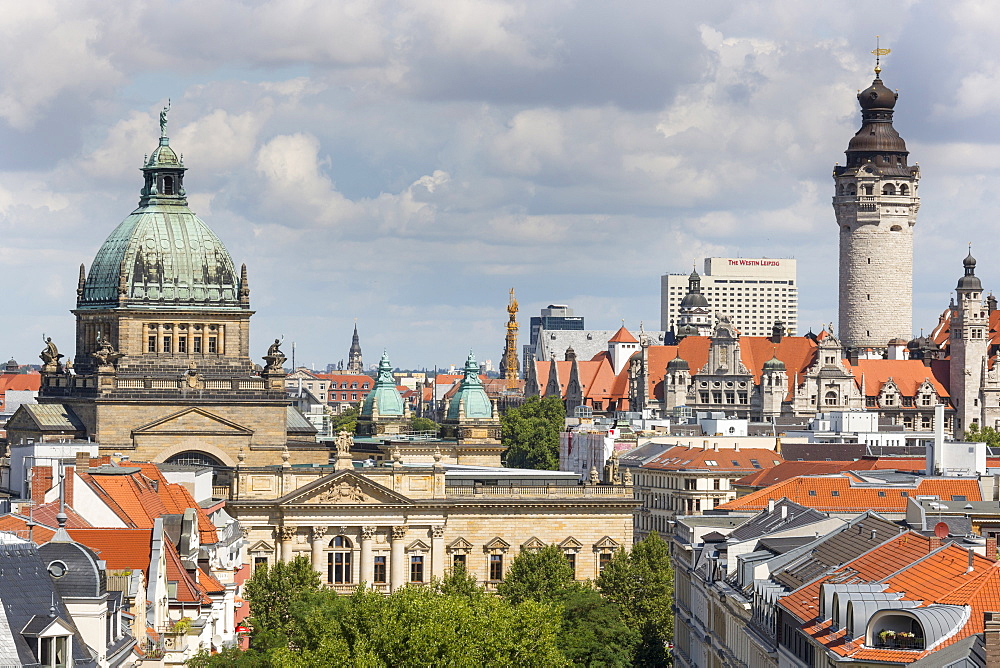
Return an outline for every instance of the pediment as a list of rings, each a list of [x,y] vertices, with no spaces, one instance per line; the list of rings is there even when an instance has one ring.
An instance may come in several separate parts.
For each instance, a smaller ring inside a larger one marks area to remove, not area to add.
[[[408,498],[361,475],[348,471],[341,471],[330,474],[312,482],[288,494],[279,501],[279,505],[367,505],[380,504],[395,505],[412,503]]]
[[[547,546],[547,544],[536,537],[532,537],[520,546],[522,550],[539,550]]]
[[[486,543],[484,547],[485,550],[502,550],[506,551],[510,546],[511,544],[499,537],[495,537]]]
[[[248,553],[261,552],[274,552],[274,546],[266,541],[260,540],[255,543],[247,549]]]
[[[472,548],[472,544],[465,539],[460,537],[448,545],[447,549],[452,551],[459,550],[469,550]]]
[[[430,546],[422,540],[418,539],[411,543],[406,549],[407,551],[416,552],[425,552],[430,551]]]
[[[157,420],[133,430],[133,435],[170,434],[201,435],[209,434],[216,435],[253,435],[253,430],[199,408],[192,407]]]
[[[609,536],[605,536],[595,543],[595,548],[602,549],[612,548],[617,549],[621,545],[616,541]]]
[[[579,549],[583,546],[578,540],[571,536],[559,543],[559,547],[563,549]]]

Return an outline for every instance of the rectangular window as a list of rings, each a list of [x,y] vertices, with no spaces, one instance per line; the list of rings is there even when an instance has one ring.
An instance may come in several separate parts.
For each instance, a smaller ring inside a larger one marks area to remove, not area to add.
[[[600,553],[599,558],[599,568],[600,572],[603,572],[604,568],[610,563],[613,555],[610,551],[605,551]]]
[[[208,339],[208,353],[213,354],[217,352],[217,337],[211,336]]]
[[[419,583],[424,582],[424,557],[421,555],[412,555],[410,559],[410,582]]]
[[[65,668],[71,664],[71,660],[68,655],[69,645],[69,636],[59,636],[57,637],[48,637],[39,639],[40,645],[40,665],[47,668]]]
[[[260,567],[264,567],[268,566],[268,557],[264,556],[254,556],[253,561],[254,570]]]
[[[572,570],[572,576],[575,580],[576,576],[576,553],[572,552],[566,552],[565,556]]]
[[[177,353],[187,353],[187,337],[182,336],[178,337],[177,344]]]
[[[193,339],[193,353],[198,354],[202,352],[202,336],[194,336]]]
[[[356,401],[358,398],[358,397],[357,393],[352,393],[351,398]]]
[[[352,552],[333,552],[328,554],[328,582],[335,584],[352,584]]]
[[[489,562],[489,579],[492,581],[498,581],[502,580],[504,571],[503,566],[503,554],[491,554]]]
[[[171,353],[172,345],[172,337],[166,335],[163,339],[163,347],[162,351],[165,353]]]
[[[341,400],[346,401],[348,396],[346,393],[342,393],[341,396]]]
[[[154,335],[148,336],[148,347],[147,349],[149,353],[156,353],[156,341],[157,337]]]
[[[467,555],[463,553],[455,553],[452,558],[452,568],[456,570],[460,568],[465,569],[467,565]]]
[[[387,572],[386,555],[374,556],[373,582],[377,584],[384,584],[387,580]]]

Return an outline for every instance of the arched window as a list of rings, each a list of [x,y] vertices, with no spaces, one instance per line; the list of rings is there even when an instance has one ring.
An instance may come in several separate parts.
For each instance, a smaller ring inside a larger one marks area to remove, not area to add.
[[[174,195],[174,181],[172,176],[164,176],[162,184],[162,193],[165,195]]]
[[[328,554],[328,582],[332,584],[349,584],[353,583],[352,574],[352,543],[348,538],[338,535],[332,539],[329,546],[334,550]]]
[[[895,186],[892,184],[887,184],[883,187],[882,194],[885,195],[896,195]]]
[[[848,187],[848,195],[852,196],[856,196],[857,192],[855,184],[850,184]]]
[[[900,195],[901,195],[905,196],[909,194],[909,189],[907,185],[903,183],[900,187]]]
[[[834,391],[830,391],[825,394],[824,400],[826,405],[831,406],[836,406],[839,402],[837,393]]]

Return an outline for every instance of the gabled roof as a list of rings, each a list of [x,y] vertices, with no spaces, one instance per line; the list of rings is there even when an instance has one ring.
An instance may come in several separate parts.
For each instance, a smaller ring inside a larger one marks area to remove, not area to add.
[[[72,431],[85,432],[85,426],[69,405],[63,404],[22,404],[11,419],[11,424],[15,423],[20,419],[26,418],[42,431],[50,431],[61,432]]]
[[[612,337],[608,339],[608,343],[638,343],[638,341],[623,325],[615,333]]]
[[[0,394],[8,390],[29,391],[39,391],[41,380],[40,374],[35,372],[28,373],[8,374],[9,373],[0,374]]]
[[[165,553],[166,571],[166,581],[176,583],[176,595],[171,599],[181,603],[211,604],[211,602],[205,592],[184,568],[181,560],[174,546],[171,541],[167,540],[162,542]]]
[[[924,471],[927,463],[921,458],[866,457],[858,460],[850,461],[784,461],[778,465],[751,474],[735,481],[734,485],[763,488],[776,484],[797,476],[830,474],[848,470],[869,470],[880,469],[918,471]]]
[[[107,570],[141,570],[147,574],[151,558],[152,529],[89,528],[87,529],[69,529],[68,532],[73,540],[90,548],[106,563]]]
[[[948,498],[953,495],[961,495],[972,501],[981,500],[981,492],[977,480],[969,478],[915,478],[909,483],[885,483],[863,482],[855,475],[845,472],[837,474],[814,476],[798,476],[717,506],[718,510],[735,511],[750,511],[765,508],[770,500],[787,498],[801,505],[828,512],[846,513],[869,511],[899,513],[905,512],[907,499],[919,495],[931,495]]]

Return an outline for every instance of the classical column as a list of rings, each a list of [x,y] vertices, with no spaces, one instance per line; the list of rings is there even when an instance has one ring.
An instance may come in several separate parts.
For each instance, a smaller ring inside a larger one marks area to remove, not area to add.
[[[360,534],[361,538],[360,543],[360,559],[359,572],[360,578],[359,583],[364,581],[370,588],[373,583],[373,564],[372,547],[374,535],[376,530],[376,526],[362,526]]]
[[[404,525],[392,527],[392,536],[390,558],[390,591],[394,591],[405,584],[407,580],[406,557],[404,541],[408,527]]]
[[[444,533],[445,527],[441,525],[431,527],[432,534],[431,541],[431,560],[432,576],[439,579],[443,578],[445,573],[446,558],[444,542]]]
[[[321,581],[326,582],[327,576],[323,559],[325,543],[325,536],[328,528],[324,526],[316,526],[312,528],[311,543],[311,560],[313,568],[321,575]]]
[[[281,545],[280,551],[281,559],[286,562],[291,562],[293,558],[293,541],[296,534],[296,527],[284,525],[278,528]]]

